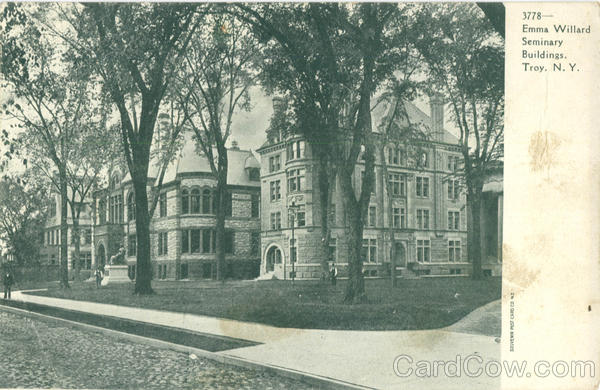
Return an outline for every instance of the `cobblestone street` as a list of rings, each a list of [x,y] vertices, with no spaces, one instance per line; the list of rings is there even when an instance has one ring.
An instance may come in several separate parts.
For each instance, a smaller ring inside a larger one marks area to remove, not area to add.
[[[306,389],[308,385],[266,373],[222,364],[202,358],[127,341],[111,336],[18,315],[0,310],[0,388],[26,387],[49,388],[192,389]]]

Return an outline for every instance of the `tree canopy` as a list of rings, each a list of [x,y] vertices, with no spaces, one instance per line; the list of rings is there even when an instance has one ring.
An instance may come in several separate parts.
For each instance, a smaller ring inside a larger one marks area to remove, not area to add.
[[[479,8],[474,5],[445,4],[433,6],[429,4],[424,5],[418,17],[419,24],[427,28],[417,36],[415,42],[426,63],[429,89],[439,92],[449,105],[452,118],[459,132],[459,142],[463,156],[463,166],[459,173],[463,177],[466,188],[469,211],[469,257],[473,265],[473,278],[481,278],[481,251],[480,234],[481,196],[486,175],[503,159],[504,141],[504,42],[488,22]]]
[[[69,6],[61,12],[61,17],[72,26],[71,34],[59,34],[77,54],[75,61],[89,67],[101,78],[103,87],[118,112],[123,151],[134,185],[137,242],[136,293],[143,294],[153,293],[151,286],[152,272],[150,258],[150,220],[147,184],[151,150],[157,118],[170,82],[182,61],[189,42],[199,23],[199,8],[204,7],[198,4],[118,3],[106,4],[88,3],[83,5]]]
[[[0,236],[7,246],[7,252],[13,255],[18,265],[34,265],[39,263],[39,250],[43,242],[44,225],[50,200],[47,180],[32,171],[27,171],[21,175],[5,175],[0,182]]]

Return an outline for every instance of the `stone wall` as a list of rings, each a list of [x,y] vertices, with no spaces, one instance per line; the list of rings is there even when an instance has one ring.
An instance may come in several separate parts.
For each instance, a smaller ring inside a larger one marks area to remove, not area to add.
[[[431,262],[448,262],[448,242],[446,238],[441,238],[431,237]]]
[[[152,265],[155,278],[177,279],[181,278],[181,264],[187,264],[188,270],[188,278],[193,279],[202,278],[206,270],[205,264],[209,264],[214,270],[210,273],[214,277],[216,256],[214,253],[206,253],[182,254],[182,230],[197,228],[214,228],[217,218],[213,215],[190,214],[181,216],[181,188],[214,188],[216,183],[214,179],[204,175],[198,176],[186,176],[181,179],[181,185],[177,182],[164,187],[162,192],[166,192],[167,202],[167,212],[165,217],[160,217],[160,204],[157,204],[151,223],[150,230]],[[251,217],[251,193],[259,194],[259,189],[245,188],[232,188],[232,216],[226,218],[225,229],[234,231],[234,254],[227,254],[225,260],[234,264],[231,273],[233,277],[259,272],[246,269],[253,265],[258,268],[259,255],[251,255],[251,232],[260,232],[260,219]],[[135,235],[135,220],[126,222],[124,230],[124,247],[128,248],[128,235]],[[158,256],[158,238],[160,233],[167,233],[167,254]],[[134,265],[136,261],[135,256],[128,256],[128,265]],[[167,269],[166,275],[159,273],[159,269],[166,264]],[[127,220],[127,207],[125,203],[125,219]]]
[[[467,225],[465,208],[466,198],[462,192],[458,199],[448,199],[448,179],[452,174],[447,165],[448,158],[461,155],[454,145],[433,144],[424,146],[429,160],[426,167],[416,167],[409,164],[388,166],[388,172],[402,174],[405,178],[405,192],[392,197],[393,207],[405,208],[405,227],[394,231],[397,240],[402,240],[407,264],[416,262],[417,239],[429,239],[431,243],[431,263],[448,263],[448,239],[461,240],[461,257],[464,262],[467,257]],[[262,169],[261,184],[262,273],[266,271],[266,250],[275,244],[282,249],[284,259],[289,258],[291,233],[287,219],[289,199],[285,170],[304,166],[308,192],[303,193],[303,203],[306,213],[306,226],[295,230],[298,261],[297,277],[311,278],[320,272],[319,261],[322,257],[320,217],[322,210],[318,193],[318,177],[313,168],[314,161],[307,159],[285,162],[285,149],[279,144],[261,150]],[[363,237],[377,240],[377,251],[376,262],[364,263],[365,273],[369,276],[380,276],[389,274],[390,246],[388,234],[390,223],[389,206],[390,198],[386,192],[383,167],[378,153],[375,170],[375,186],[369,205],[376,208],[376,226],[369,226],[366,215]],[[336,263],[340,266],[340,275],[345,275],[343,270],[347,261],[347,244],[344,231],[345,213],[339,180],[334,183],[335,189],[332,201],[336,208],[335,221],[332,226],[332,237],[337,239]],[[459,231],[448,230],[447,211],[457,211],[461,212]],[[281,188],[281,200],[270,201],[270,182],[279,179]],[[429,178],[428,196],[417,196],[417,177]],[[429,210],[428,229],[419,228],[417,221],[417,209]],[[281,155],[281,170],[269,173],[269,157]],[[361,186],[363,163],[359,161],[354,172],[353,181],[357,190]],[[281,229],[272,231],[270,217],[273,212],[281,212]],[[445,274],[447,267],[425,264],[421,265],[434,273],[438,272]],[[457,267],[468,269],[463,264]],[[288,259],[286,268],[290,266]]]

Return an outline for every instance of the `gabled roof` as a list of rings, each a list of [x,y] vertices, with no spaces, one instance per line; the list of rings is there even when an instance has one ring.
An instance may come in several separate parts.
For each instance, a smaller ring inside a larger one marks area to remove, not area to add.
[[[432,128],[432,123],[431,118],[420,109],[412,102],[404,102],[404,108],[411,124],[416,125],[420,125],[424,131],[429,132]],[[392,108],[388,105],[384,103],[380,103],[372,112],[373,133],[380,133],[380,125],[384,119],[388,116]],[[458,138],[446,130],[444,128],[442,142],[450,144],[458,144],[459,142]],[[401,123],[406,122],[406,120],[402,118]],[[429,134],[432,136],[431,140],[433,140],[432,134]]]
[[[251,168],[259,169],[261,168],[260,164],[257,160],[253,155],[251,155],[246,158],[246,160],[244,166],[245,169],[253,169]]]
[[[267,138],[263,144],[257,149],[257,152],[260,152],[263,148],[278,144],[281,142],[272,142]]]
[[[421,125],[424,131],[430,131],[432,128],[432,122],[430,117],[420,109],[413,102],[405,102],[404,105],[408,118],[412,124]],[[390,104],[386,104],[383,102],[374,106],[372,113],[372,127],[374,133],[380,133],[380,126],[391,110]],[[458,138],[446,130],[444,128],[442,142],[455,145],[459,143]],[[278,143],[272,143],[266,140],[258,150],[273,145]]]

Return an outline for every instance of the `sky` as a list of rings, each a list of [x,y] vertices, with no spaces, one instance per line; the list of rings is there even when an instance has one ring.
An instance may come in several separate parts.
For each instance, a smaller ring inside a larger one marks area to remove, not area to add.
[[[271,116],[273,112],[272,103],[272,98],[268,96],[260,87],[254,87],[250,92],[252,104],[252,109],[248,112],[243,111],[236,113],[233,119],[231,141],[236,140],[240,148],[243,149],[256,151],[266,140],[266,131],[269,125]],[[429,116],[430,114],[430,108],[426,98],[420,98],[413,102],[416,106]],[[458,137],[458,132],[455,125],[451,121],[446,111],[444,117],[445,122],[444,126],[447,131]]]
[[[233,140],[237,141],[240,148],[246,150],[251,150],[255,152],[266,141],[266,131],[269,125],[273,110],[272,105],[272,98],[265,93],[260,87],[254,87],[250,90],[251,102],[252,108],[248,111],[241,111],[234,114],[232,128],[232,135],[229,140],[228,147]],[[429,115],[429,106],[426,99],[421,98],[414,102],[422,111]],[[455,127],[446,112],[445,119],[445,128],[453,134],[458,135]],[[11,164],[11,169],[17,170],[22,169],[22,165],[20,161],[16,164]],[[9,130],[7,123],[2,123],[2,128]],[[3,96],[0,96],[0,104],[1,106]],[[2,148],[0,144],[0,153],[3,153]],[[258,154],[254,153],[257,158],[261,158]]]
[[[253,87],[250,92],[252,108],[248,113],[244,111],[236,113],[233,119],[232,128],[232,135],[230,142],[235,139],[242,150],[243,149],[256,151],[266,140],[266,131],[269,125],[271,116],[273,112],[271,97],[267,96],[259,87]]]

